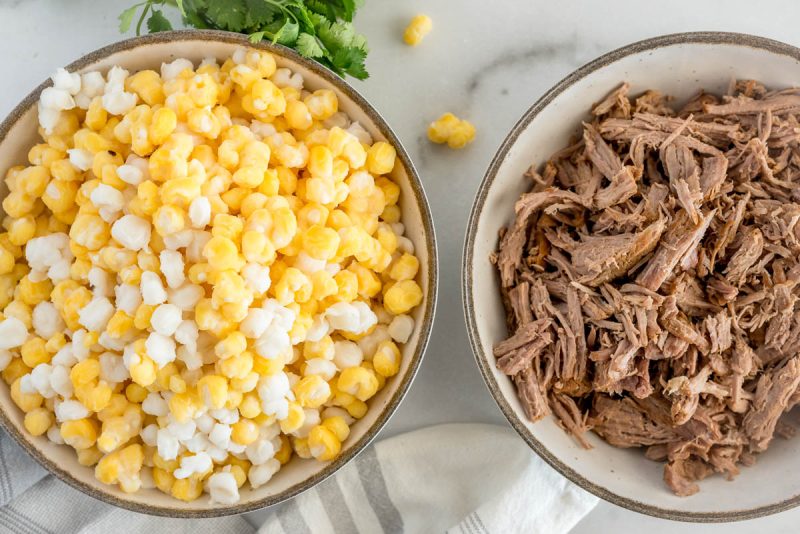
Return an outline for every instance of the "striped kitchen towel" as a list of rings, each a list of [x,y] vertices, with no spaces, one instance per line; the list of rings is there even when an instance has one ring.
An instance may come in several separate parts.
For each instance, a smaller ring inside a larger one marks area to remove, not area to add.
[[[547,465],[509,428],[482,424],[446,424],[414,431],[381,441],[367,449],[335,475],[314,488],[279,506],[260,529],[258,534],[370,534],[374,533],[399,534],[435,533],[464,534],[566,533],[596,505],[597,499],[568,481]]]
[[[242,517],[191,520],[162,518],[131,512],[103,503],[76,490],[50,475],[23,451],[4,431],[0,430],[0,533],[27,534],[153,534],[165,532],[173,534],[252,534],[256,530]]]
[[[568,482],[545,464],[508,428],[490,425],[454,424],[431,427],[387,439],[370,447],[331,478],[294,499],[276,507],[258,534],[363,534],[436,533],[462,534],[567,533],[595,504],[597,499]],[[255,530],[242,516],[199,520],[171,519],[144,515],[113,507],[80,493],[46,473],[0,429],[0,533],[27,534],[103,534],[110,532],[141,534],[252,534]]]

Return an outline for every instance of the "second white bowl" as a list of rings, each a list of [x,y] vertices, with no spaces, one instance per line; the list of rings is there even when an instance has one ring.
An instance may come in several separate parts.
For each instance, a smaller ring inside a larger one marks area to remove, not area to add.
[[[497,369],[491,346],[507,337],[504,311],[496,272],[488,257],[496,250],[498,230],[513,221],[515,200],[531,186],[523,174],[533,164],[539,166],[580,131],[581,121],[588,118],[588,109],[624,81],[630,83],[632,95],[651,88],[684,101],[701,89],[722,94],[732,78],[758,80],[772,89],[800,85],[800,49],[764,38],[733,33],[689,33],[670,35],[635,43],[610,53],[582,67],[552,88],[525,113],[503,142],[480,187],[468,225],[462,269],[463,297],[469,335],[478,365],[495,400],[514,428],[539,455],[576,484],[608,501],[642,513],[671,519],[704,522],[741,520],[777,512],[800,505],[800,482],[792,475],[800,470],[800,439],[788,440],[776,439],[753,467],[744,467],[733,483],[718,475],[702,481],[700,493],[687,498],[674,496],[662,481],[663,465],[646,459],[642,450],[613,448],[591,432],[587,436],[594,449],[581,449],[550,417],[533,425],[525,416],[511,380]]]

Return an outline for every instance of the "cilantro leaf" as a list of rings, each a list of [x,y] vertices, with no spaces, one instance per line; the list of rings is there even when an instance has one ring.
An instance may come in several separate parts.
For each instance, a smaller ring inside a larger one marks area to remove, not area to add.
[[[246,29],[248,16],[247,7],[244,0],[208,0],[208,6],[206,15],[211,23],[218,28],[230,31],[241,32]]]
[[[351,42],[351,46],[357,48],[364,50],[367,54],[369,52],[367,44],[366,37],[360,34],[355,34]]]
[[[290,47],[294,45],[297,39],[299,32],[299,25],[288,18],[277,20],[267,27],[268,35],[271,35],[271,39],[273,43],[279,43]]]
[[[164,17],[163,13],[159,10],[153,9],[151,14],[147,21],[147,27],[150,33],[156,33],[156,32],[172,30],[172,26],[169,20]]]
[[[287,7],[288,11],[292,13],[295,17],[300,26],[300,31],[314,35],[315,34],[314,23],[309,12],[302,3],[302,0],[295,0],[288,3]]]
[[[249,41],[254,44],[255,44],[264,39],[265,33],[264,31],[260,31],[258,32],[254,32],[250,34],[249,35]]]
[[[326,21],[317,27],[317,34],[325,47],[332,51],[341,48],[345,48],[351,46],[355,33],[350,23],[334,22]]]
[[[247,34],[253,43],[266,39],[295,49],[302,55],[316,60],[340,75],[349,75],[362,79],[368,77],[364,64],[368,50],[365,37],[356,33],[351,22],[358,8],[363,5],[364,0],[143,0],[118,15],[120,32],[128,31],[137,18],[136,30],[137,36],[145,22],[149,31],[154,32],[172,29],[172,25],[164,15],[162,6],[168,6],[180,12],[184,25],[202,29],[211,28]]]
[[[364,64],[366,57],[366,53],[363,49],[351,47],[338,49],[334,54],[332,61],[333,66],[340,71],[350,75],[360,80],[364,80],[369,76]]]
[[[342,0],[342,7],[341,18],[348,22],[351,22],[355,13],[356,9],[356,4],[355,0]]]
[[[184,8],[182,20],[183,19],[184,24],[200,29],[206,29],[210,27],[202,12],[207,8],[205,0],[182,0],[182,4]]]
[[[122,34],[129,30],[136,12],[143,3],[139,3],[125,10],[118,16],[119,24],[119,30]]]
[[[247,27],[258,27],[272,22],[275,18],[280,16],[281,12],[280,7],[265,0],[246,0],[247,12]]]
[[[307,33],[300,33],[297,39],[296,46],[297,51],[303,56],[309,58],[319,58],[324,56],[324,51],[315,37]]]

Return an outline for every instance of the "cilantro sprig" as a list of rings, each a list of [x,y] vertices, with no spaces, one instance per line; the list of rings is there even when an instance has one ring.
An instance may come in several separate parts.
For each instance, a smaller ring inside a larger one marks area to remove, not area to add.
[[[136,19],[135,32],[140,35],[145,25],[149,33],[171,30],[173,26],[163,13],[164,6],[172,6],[179,10],[185,25],[201,29],[218,29],[247,34],[253,43],[266,40],[293,48],[302,56],[316,60],[341,76],[349,75],[362,80],[369,76],[364,64],[368,51],[366,39],[355,31],[352,21],[356,11],[362,4],[364,0],[144,0],[123,11],[119,16],[119,28],[122,33],[128,32]]]

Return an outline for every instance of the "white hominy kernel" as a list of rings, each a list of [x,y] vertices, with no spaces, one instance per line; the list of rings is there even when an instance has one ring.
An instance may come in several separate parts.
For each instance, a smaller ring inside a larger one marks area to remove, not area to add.
[[[230,443],[230,440],[232,429],[230,425],[219,423],[215,423],[212,429],[208,434],[210,442],[221,449],[227,450]]]
[[[314,375],[318,375],[326,381],[331,380],[335,375],[337,371],[337,364],[329,360],[322,358],[314,358],[306,360],[303,372],[304,376]]]
[[[112,295],[113,291],[115,276],[100,268],[95,266],[91,268],[88,274],[88,280],[93,290],[93,295],[96,297],[109,297]]]
[[[92,153],[84,149],[69,149],[67,151],[70,163],[77,169],[81,171],[87,171],[92,165],[94,157]]]
[[[114,239],[127,249],[136,251],[144,249],[148,245],[151,235],[151,226],[148,221],[132,214],[128,214],[115,221],[111,229],[111,234]]]
[[[114,307],[111,303],[108,298],[100,297],[92,300],[79,311],[79,323],[89,331],[102,332],[105,328],[108,322],[114,313]]]
[[[352,303],[342,302],[338,302],[328,307],[325,313],[325,317],[332,329],[350,332],[356,332],[360,324],[360,311]]]
[[[226,505],[230,505],[239,501],[239,492],[235,477],[229,472],[216,472],[208,478],[208,489],[210,496],[211,502]]]
[[[245,454],[250,462],[255,465],[259,465],[264,463],[273,458],[276,452],[270,440],[268,439],[258,439],[246,447]]]
[[[247,338],[256,339],[262,335],[269,325],[272,318],[271,314],[268,311],[261,308],[251,308],[248,312],[246,317],[240,324],[240,330]]]
[[[54,87],[68,92],[69,94],[74,95],[78,94],[81,90],[81,76],[77,73],[70,73],[63,68],[58,68],[51,78]]]
[[[253,488],[257,488],[267,483],[280,468],[280,462],[273,458],[262,464],[258,465],[252,465],[248,473],[248,478]]]
[[[355,136],[360,142],[368,145],[372,145],[373,141],[372,137],[363,127],[360,123],[356,121],[351,124],[347,129],[347,131]]]
[[[0,350],[0,371],[5,370],[5,369],[11,361],[13,357],[11,351],[5,350]]]
[[[102,217],[104,212],[109,215],[103,219],[110,222],[115,214],[122,210],[125,204],[125,200],[122,193],[118,189],[102,183],[93,189],[90,195],[90,199],[93,205],[99,209]]]
[[[51,387],[56,393],[65,399],[69,399],[73,394],[73,386],[69,374],[70,368],[63,365],[54,364],[53,370],[50,376]],[[54,357],[53,362],[56,361]]]
[[[39,124],[44,130],[47,135],[52,134],[53,130],[60,120],[61,112],[60,110],[44,107],[40,102],[37,106]]]
[[[100,378],[111,384],[121,383],[130,377],[128,370],[125,366],[122,357],[111,352],[104,352],[99,358],[101,369]]]
[[[169,409],[167,401],[157,392],[150,392],[142,403],[142,410],[149,415],[153,415],[158,417],[165,416],[169,413]]]
[[[238,410],[234,409],[227,409],[223,408],[221,409],[210,410],[209,414],[217,420],[218,422],[226,424],[231,425],[239,421],[239,414]]]
[[[247,287],[259,295],[266,293],[269,289],[271,284],[270,273],[269,267],[255,263],[249,263],[242,269],[242,276],[244,279]]]
[[[314,317],[312,324],[306,333],[306,341],[316,342],[320,340],[329,333],[330,327],[327,321],[325,320],[324,315],[321,314]]]
[[[209,224],[211,217],[211,208],[210,201],[205,196],[201,196],[194,199],[189,206],[188,215],[193,227],[197,229],[204,229]]]
[[[174,250],[164,250],[159,254],[161,271],[164,275],[168,285],[171,288],[178,288],[185,282],[184,261],[181,253]]]
[[[48,87],[42,91],[40,98],[40,105],[46,108],[56,110],[69,110],[75,108],[75,102],[71,94],[66,90],[53,87]]]
[[[66,400],[56,404],[55,409],[55,413],[56,417],[59,422],[81,419],[87,417],[91,412],[81,403],[75,400]]]
[[[206,413],[205,413],[195,418],[196,427],[200,431],[206,434],[210,433],[216,423],[212,417]]]
[[[228,459],[228,452],[215,446],[211,445],[206,452],[211,458],[215,463],[221,464]]]
[[[157,424],[150,424],[142,429],[140,432],[140,435],[144,444],[153,447],[157,445],[157,434],[159,428]]]
[[[288,333],[277,325],[272,323],[257,340],[254,345],[254,349],[259,356],[269,359],[277,357],[290,349],[292,345]]]
[[[131,185],[137,186],[144,181],[144,176],[141,170],[136,166],[129,164],[123,164],[117,168],[117,176],[123,181]]]
[[[162,63],[161,68],[161,76],[164,81],[172,80],[178,77],[184,70],[188,69],[193,70],[194,68],[193,63],[189,60],[185,58],[178,58],[169,63]]]
[[[140,288],[131,284],[121,284],[116,286],[114,291],[115,295],[115,301],[117,308],[131,316],[135,315],[137,309],[142,302],[142,298]]]
[[[157,365],[159,369],[176,359],[176,345],[174,340],[156,332],[151,332],[145,342],[145,347],[148,355]]]
[[[181,441],[187,440],[192,438],[196,431],[196,423],[191,419],[184,422],[173,421],[166,427],[170,430],[171,434]]]
[[[113,115],[123,115],[135,107],[137,99],[137,95],[134,93],[128,93],[122,90],[113,89],[110,91],[106,91],[102,98],[102,104],[104,109],[109,113]]]
[[[363,353],[361,349],[356,343],[349,341],[336,341],[334,344],[334,363],[339,370],[357,366],[361,364],[363,360]]]
[[[141,293],[143,298],[143,302],[148,305],[155,305],[163,303],[167,300],[167,294],[163,286],[163,284],[159,275],[151,271],[144,271],[141,276]]]
[[[54,355],[51,361],[54,365],[61,365],[70,367],[79,361],[75,355],[73,351],[73,343],[67,343]]]
[[[202,451],[206,451],[210,444],[210,443],[207,437],[201,433],[195,433],[193,437],[187,440],[182,441],[182,443],[190,452],[194,453],[198,453]]]
[[[172,304],[160,304],[154,311],[151,318],[151,324],[154,331],[163,336],[172,336],[182,321],[182,312],[178,307]]]
[[[55,397],[56,393],[51,384],[51,379],[54,367],[47,363],[41,363],[34,368],[29,375],[30,377],[31,383],[39,394],[46,398],[50,398]]]
[[[36,334],[44,339],[48,339],[57,333],[63,331],[65,325],[60,314],[52,302],[46,301],[42,301],[34,307],[32,314],[32,325]]]
[[[158,430],[157,435],[157,448],[159,456],[165,460],[169,461],[177,458],[180,446],[178,439],[174,436],[172,434],[168,428],[163,428]]]
[[[403,314],[394,317],[388,328],[388,332],[394,341],[401,343],[406,343],[413,332],[414,326],[414,319],[408,315]]]
[[[61,435],[59,426],[53,425],[48,430],[46,434],[48,439],[52,442],[56,444],[64,444],[64,441]]]
[[[397,240],[398,244],[398,250],[405,253],[412,254],[414,253],[414,246],[412,241],[406,237],[402,236],[398,236]]]
[[[176,306],[183,311],[190,311],[194,309],[197,304],[205,295],[205,290],[200,286],[188,282],[175,289],[171,289],[167,290],[168,298],[168,302]]]

